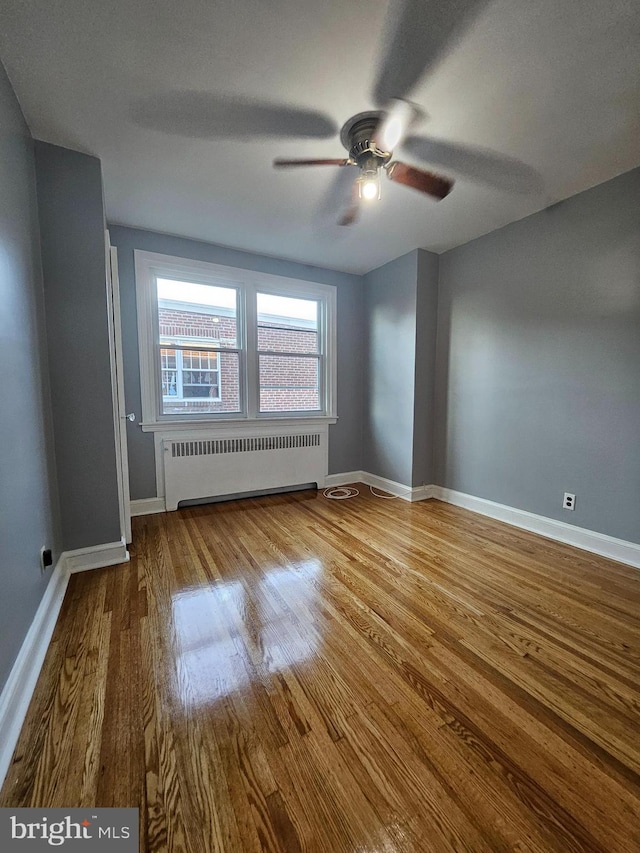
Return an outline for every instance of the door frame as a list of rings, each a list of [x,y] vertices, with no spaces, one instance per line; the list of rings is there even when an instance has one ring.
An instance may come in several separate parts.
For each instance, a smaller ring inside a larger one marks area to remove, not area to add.
[[[107,275],[107,290],[109,341],[116,458],[116,467],[121,534],[127,545],[132,541],[128,453],[126,423],[129,418],[126,412],[120,302],[117,249],[110,244],[109,232],[105,231],[105,244]]]

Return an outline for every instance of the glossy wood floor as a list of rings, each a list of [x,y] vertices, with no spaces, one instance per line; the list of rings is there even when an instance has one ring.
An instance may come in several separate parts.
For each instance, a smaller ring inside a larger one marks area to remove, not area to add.
[[[390,853],[394,851],[640,851],[640,572],[434,501],[415,504],[373,498],[363,486],[360,498],[332,502],[313,492],[227,503],[135,519],[132,563],[73,576],[58,625],[0,801],[3,806],[140,806],[143,850],[240,853],[261,851]]]

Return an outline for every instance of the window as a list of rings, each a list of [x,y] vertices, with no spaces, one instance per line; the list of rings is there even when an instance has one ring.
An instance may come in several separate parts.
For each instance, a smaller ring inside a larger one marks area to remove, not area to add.
[[[225,287],[178,280],[155,275],[153,285],[157,314],[153,330],[157,331],[155,346],[160,367],[161,403],[158,414],[162,416],[189,415],[210,415],[240,412],[239,379],[240,352],[237,333],[238,291],[236,287]]]
[[[174,409],[179,404],[193,404],[191,401],[204,399],[209,401],[221,402],[219,357],[217,352],[208,352],[161,348],[160,353],[161,359],[162,381],[163,413],[170,409],[178,411],[184,410],[184,406]]]
[[[316,411],[320,409],[320,373],[319,369],[320,353],[318,343],[318,300],[278,296],[267,293],[257,292],[257,344],[259,371],[259,412],[300,411]]]
[[[289,417],[335,418],[335,287],[136,251],[136,272],[141,375],[143,398],[143,428],[154,429],[171,422],[256,420]]]

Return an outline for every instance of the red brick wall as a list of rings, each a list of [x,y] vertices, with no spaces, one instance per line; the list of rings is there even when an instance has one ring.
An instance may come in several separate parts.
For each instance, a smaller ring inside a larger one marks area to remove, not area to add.
[[[317,358],[260,356],[260,411],[313,410],[319,407],[317,384]],[[164,338],[185,338],[194,337],[210,339],[214,348],[236,347],[236,320],[230,317],[159,307],[160,335]],[[220,355],[220,401],[205,400],[171,401],[164,402],[164,414],[194,412],[210,413],[239,411],[238,359],[235,353],[222,353]],[[259,348],[276,352],[313,353],[317,351],[317,332],[310,330],[260,320],[258,335]]]

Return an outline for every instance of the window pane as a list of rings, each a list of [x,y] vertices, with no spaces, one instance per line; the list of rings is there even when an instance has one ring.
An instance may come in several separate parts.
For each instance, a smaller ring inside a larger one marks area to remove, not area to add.
[[[177,384],[176,355],[175,350],[161,349],[161,365],[162,391],[163,397],[176,396],[177,392]]]
[[[276,296],[264,293],[257,293],[258,328],[258,349],[281,352],[318,353],[318,300]]]
[[[218,353],[211,353],[199,351],[182,351],[182,379],[183,395],[184,399],[193,398],[215,400],[220,400],[220,373],[218,367]]]
[[[159,330],[161,344],[187,344],[214,345],[219,348],[237,348],[237,293],[236,288],[205,285],[158,278],[157,283]]]
[[[161,352],[163,402],[162,403],[162,414],[202,414],[236,412],[240,412],[239,377],[239,355],[234,352],[211,352],[195,350],[173,350],[161,348]]]
[[[260,377],[260,412],[299,411],[317,410],[320,408],[319,393],[318,359],[313,357],[280,356],[263,355],[259,356]]]

